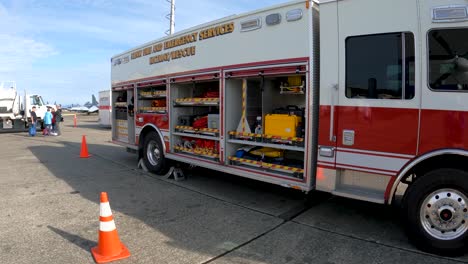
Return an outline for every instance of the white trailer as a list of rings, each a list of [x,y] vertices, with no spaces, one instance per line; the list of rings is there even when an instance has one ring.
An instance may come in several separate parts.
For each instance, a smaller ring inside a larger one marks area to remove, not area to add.
[[[104,91],[100,91],[99,94],[99,124],[104,127],[111,127],[112,122],[111,121],[112,110],[111,103],[111,90],[106,90]]]
[[[186,163],[307,192],[318,190],[339,196],[401,207],[409,237],[421,249],[442,254],[463,254],[468,243],[468,74],[468,4],[466,0],[326,0],[322,1],[294,1],[203,24],[145,44],[115,56],[111,59],[113,141],[137,152],[148,169],[160,175],[168,170],[170,160]]]

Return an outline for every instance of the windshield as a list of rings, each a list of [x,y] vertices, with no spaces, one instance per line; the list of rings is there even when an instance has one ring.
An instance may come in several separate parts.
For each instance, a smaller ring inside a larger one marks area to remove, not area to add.
[[[41,97],[41,96],[36,95],[32,95],[31,97],[30,95],[30,104],[33,105],[41,106],[44,105],[43,101]]]

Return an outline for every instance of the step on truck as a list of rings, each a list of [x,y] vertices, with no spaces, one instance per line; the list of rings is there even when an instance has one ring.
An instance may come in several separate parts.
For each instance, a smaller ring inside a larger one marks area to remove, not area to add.
[[[417,246],[426,251],[449,255],[463,254],[468,244],[468,57],[468,4],[467,0],[427,1],[409,0],[327,0],[323,1],[294,1],[224,18],[181,31],[175,34],[144,44],[111,58],[112,99],[112,141],[136,152],[150,171],[160,175],[166,173],[172,160],[307,192],[321,191],[344,197],[398,207],[401,211],[409,238]]]

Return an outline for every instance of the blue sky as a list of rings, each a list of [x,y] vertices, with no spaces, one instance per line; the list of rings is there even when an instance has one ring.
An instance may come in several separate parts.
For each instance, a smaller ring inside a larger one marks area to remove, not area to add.
[[[98,91],[110,89],[110,58],[116,54],[149,41],[165,36],[164,32],[169,28],[169,22],[165,17],[170,11],[170,4],[165,0],[0,0],[0,80],[16,81],[18,89],[43,95],[45,101],[67,104],[83,104],[91,99],[91,93],[98,97]],[[281,0],[176,0],[175,25],[175,32],[203,23],[230,15],[257,9],[288,1]]]

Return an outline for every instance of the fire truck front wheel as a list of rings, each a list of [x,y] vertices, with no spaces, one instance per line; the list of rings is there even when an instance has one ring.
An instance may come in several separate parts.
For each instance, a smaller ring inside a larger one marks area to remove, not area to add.
[[[403,206],[403,213],[406,220],[406,230],[411,241],[422,250],[442,255],[455,256],[465,254],[468,247],[468,173],[462,170],[446,168],[431,171],[418,179],[411,185],[406,195]]]
[[[162,143],[157,133],[155,132],[149,132],[145,137],[144,141],[143,158],[146,168],[150,171],[154,173],[162,175],[166,173],[169,169],[168,162],[164,156],[164,151]]]

